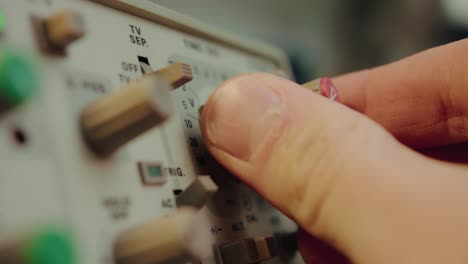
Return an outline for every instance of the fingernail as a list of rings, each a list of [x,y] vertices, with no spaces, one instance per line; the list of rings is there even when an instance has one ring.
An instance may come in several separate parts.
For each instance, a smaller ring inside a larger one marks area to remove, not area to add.
[[[248,161],[259,147],[271,134],[275,132],[282,122],[282,118],[284,109],[281,97],[277,91],[262,80],[257,79],[251,75],[235,78],[219,87],[203,110],[206,114],[205,130],[207,138],[213,145],[227,153],[242,160]]]
[[[341,102],[340,101],[340,97],[336,88],[331,79],[327,78],[321,78],[320,81],[320,91],[321,95],[326,97],[333,101]]]
[[[331,79],[327,78],[319,78],[304,84],[302,86],[314,92],[319,93],[323,96],[328,98],[334,101],[340,102],[340,97],[336,88]]]

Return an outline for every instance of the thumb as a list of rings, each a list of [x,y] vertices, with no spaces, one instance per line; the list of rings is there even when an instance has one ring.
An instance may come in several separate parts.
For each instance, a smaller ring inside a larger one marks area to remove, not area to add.
[[[255,189],[278,208],[293,219],[307,232],[330,244],[348,256],[354,263],[429,263],[466,262],[468,258],[468,229],[460,230],[468,221],[468,204],[466,168],[430,160],[403,146],[382,128],[362,115],[305,89],[294,83],[269,74],[248,74],[231,79],[220,86],[210,98],[204,108],[202,116],[202,130],[208,148],[215,158],[230,171]]]

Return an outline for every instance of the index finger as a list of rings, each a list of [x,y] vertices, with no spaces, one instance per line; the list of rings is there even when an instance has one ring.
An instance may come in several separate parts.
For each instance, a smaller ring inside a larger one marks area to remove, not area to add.
[[[464,142],[468,141],[468,39],[460,41],[426,51],[394,63],[376,68],[338,77],[333,80],[341,97],[341,102],[354,109],[365,114],[382,125],[403,143],[418,148],[424,148]]]

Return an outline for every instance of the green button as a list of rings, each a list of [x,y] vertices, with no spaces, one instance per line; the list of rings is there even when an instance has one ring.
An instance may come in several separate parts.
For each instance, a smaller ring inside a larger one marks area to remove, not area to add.
[[[76,257],[72,240],[70,234],[65,231],[58,229],[47,229],[40,232],[27,242],[24,251],[24,264],[76,264]]]
[[[5,26],[5,17],[4,13],[0,10],[0,33],[4,30]]]
[[[0,55],[0,93],[1,101],[5,103],[9,106],[17,105],[23,102],[35,92],[38,88],[38,83],[39,83],[37,75],[33,65],[27,59],[20,55],[10,52],[6,52]]]

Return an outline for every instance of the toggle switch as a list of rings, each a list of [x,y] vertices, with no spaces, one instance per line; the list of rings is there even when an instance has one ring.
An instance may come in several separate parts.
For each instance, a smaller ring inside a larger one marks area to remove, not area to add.
[[[34,67],[27,59],[19,54],[2,50],[0,53],[0,113],[4,112],[24,102],[38,90],[39,84],[38,76]]]
[[[0,246],[0,263],[5,264],[76,264],[76,253],[70,234],[66,231],[54,228],[46,228],[28,236]]]
[[[145,132],[156,126],[161,124],[169,118],[173,111],[173,106],[168,83],[163,79],[153,76],[147,76],[111,93],[100,98],[86,107],[81,114],[81,126],[83,137],[92,151],[101,156],[112,154],[120,147]]]
[[[320,80],[322,79],[315,79],[317,80],[313,80],[302,85],[304,87],[318,94],[320,94]]]
[[[276,233],[274,234],[274,238],[276,242],[278,250],[278,254],[280,258],[286,262],[290,262],[286,260],[288,260],[294,257],[294,256],[298,251],[297,232],[279,232],[281,233]]]
[[[176,62],[156,71],[147,74],[156,76],[164,79],[171,85],[173,89],[175,89],[185,84],[193,79],[193,77],[190,65],[182,63]],[[142,69],[147,66],[142,66],[141,65]]]
[[[62,50],[68,46],[75,41],[83,37],[85,33],[84,24],[83,19],[79,13],[73,11],[67,10],[61,10],[43,20],[46,40],[51,47]]]
[[[207,254],[211,251],[211,238],[202,234],[205,229],[198,222],[195,217],[196,211],[189,208],[183,208],[178,210],[175,214],[150,222],[124,232],[119,235],[114,245],[114,255],[116,264],[136,264],[185,263],[198,260],[202,255]]]
[[[176,200],[177,206],[188,206],[196,208],[201,209],[218,190],[218,186],[214,182],[210,176],[198,176],[184,191],[176,196]]]
[[[251,238],[230,242],[222,245],[218,248],[221,259],[223,264],[245,264],[256,263],[270,259],[277,255],[277,247],[275,241],[273,237],[259,237],[255,238]]]

